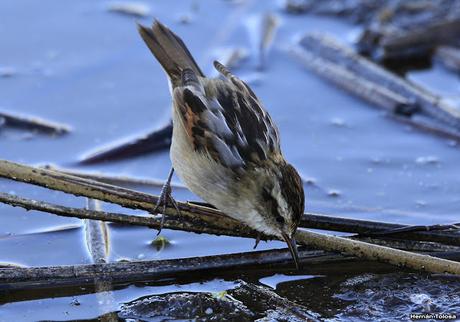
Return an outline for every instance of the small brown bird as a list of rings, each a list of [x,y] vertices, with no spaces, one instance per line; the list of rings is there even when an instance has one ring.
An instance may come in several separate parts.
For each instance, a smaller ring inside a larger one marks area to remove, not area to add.
[[[278,129],[257,97],[247,84],[232,74],[219,62],[215,61],[214,66],[224,78],[209,79],[205,76],[181,39],[169,29],[156,20],[151,28],[139,25],[139,33],[168,76],[173,100],[173,134],[170,155],[173,167],[163,188],[160,199],[161,204],[175,203],[171,196],[170,181],[174,170],[191,191],[229,216],[246,224],[252,228],[267,235],[273,235],[285,240],[298,268],[298,256],[294,235],[304,210],[304,193],[301,179],[294,167],[285,161],[281,151]]]

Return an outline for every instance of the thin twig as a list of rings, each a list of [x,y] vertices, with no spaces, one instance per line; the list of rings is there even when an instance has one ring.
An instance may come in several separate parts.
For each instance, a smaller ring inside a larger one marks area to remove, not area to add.
[[[0,202],[13,206],[17,206],[29,210],[34,210],[46,212],[65,217],[72,217],[97,221],[111,222],[130,225],[145,226],[151,228],[159,228],[161,224],[161,220],[150,216],[149,217],[105,212],[101,211],[87,210],[73,208],[56,205],[40,201],[35,201],[4,193],[0,193]],[[381,239],[365,237],[353,237],[364,241],[379,245],[412,251],[424,252],[447,251],[457,251],[459,247],[443,245],[438,243],[415,241],[388,239]],[[180,219],[168,217],[164,224],[164,228],[199,233],[254,238],[258,237],[259,232],[255,231],[251,231],[246,235],[237,234],[232,230],[212,227],[206,223],[199,224],[195,221],[192,223],[183,218]],[[261,236],[266,241],[267,236]]]
[[[412,232],[437,231],[449,231],[456,230],[456,231],[460,230],[460,222],[455,224],[448,224],[444,225],[440,224],[432,225],[426,226],[428,225],[418,225],[402,227],[378,232],[368,233],[365,235],[372,236],[392,236],[404,233]]]
[[[160,188],[164,186],[164,181],[160,180],[151,179],[134,177],[126,176],[110,175],[102,173],[92,173],[75,170],[66,169],[60,168],[50,165],[43,166],[43,168],[61,172],[67,174],[93,180],[100,182],[114,185],[127,186],[150,187],[156,188]],[[171,187],[177,189],[187,189],[184,185],[177,183],[171,183]]]
[[[123,214],[81,209],[62,206],[40,201],[32,200],[0,192],[0,202],[17,207],[21,207],[27,210],[33,210],[45,212],[65,217],[102,221],[130,225],[143,226],[156,229],[159,229],[161,225],[161,219],[151,216],[144,216]],[[238,233],[233,230],[215,227],[197,219],[191,222],[186,218],[179,218],[168,216],[164,223],[163,227],[168,229],[186,231],[190,232],[243,237],[250,237],[255,238],[257,232],[246,230],[247,234]]]
[[[346,232],[359,234],[363,236],[370,235],[373,233],[408,227],[407,225],[403,225],[391,223],[387,223],[372,221],[346,218],[315,214],[305,214],[301,220],[300,227]],[[428,241],[448,244],[451,245],[460,246],[460,235],[452,232],[442,231],[432,231],[428,232],[414,232],[402,233],[397,237],[411,240]]]
[[[398,249],[414,252],[428,253],[441,252],[460,252],[460,246],[455,246],[448,245],[432,242],[421,241],[415,240],[407,240],[391,238],[379,237],[380,236],[374,237],[352,236],[347,238],[359,240],[365,242]]]

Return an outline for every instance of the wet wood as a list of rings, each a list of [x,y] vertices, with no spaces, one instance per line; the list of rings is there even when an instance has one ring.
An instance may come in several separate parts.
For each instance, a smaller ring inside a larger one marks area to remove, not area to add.
[[[48,288],[64,286],[72,286],[93,285],[95,278],[99,281],[106,281],[114,284],[156,280],[166,278],[176,278],[195,275],[200,276],[207,275],[220,276],[233,273],[237,270],[243,270],[247,271],[261,269],[265,271],[270,270],[283,269],[287,266],[292,267],[291,255],[287,249],[208,256],[177,259],[142,261],[122,262],[95,264],[34,267],[8,267],[0,268],[0,290],[22,289],[43,287]],[[314,265],[320,267],[328,265],[334,270],[344,273],[340,265],[344,263],[356,262],[356,258],[315,250],[299,250],[301,264],[309,271],[315,271]],[[460,259],[460,252],[447,252],[434,255],[443,258]]]
[[[34,168],[3,160],[0,164],[0,177],[5,177],[15,180],[43,186],[52,189],[114,203],[131,208],[147,210],[153,209],[158,197],[123,188],[58,173],[48,170]],[[357,257],[391,264],[403,267],[437,273],[447,273],[460,275],[460,263],[407,252],[386,247],[374,245],[335,236],[329,236],[309,231],[298,229],[295,236],[298,241],[303,244],[331,251],[343,252]],[[202,220],[208,223],[225,229],[248,230],[249,228],[224,215],[218,211],[195,205],[191,208],[189,204],[177,202],[182,214],[192,220],[198,216]],[[176,210],[174,207],[166,207],[166,215],[174,215]],[[200,211],[196,212],[197,207]]]
[[[95,278],[110,281],[114,283],[145,281],[169,277],[175,277],[198,273],[213,272],[218,275],[230,272],[236,268],[264,266],[278,264],[291,264],[292,260],[288,250],[271,250],[265,251],[188,258],[180,259],[122,262],[103,264],[33,267],[9,267],[0,269],[0,289],[25,288],[33,286],[52,287],[66,285],[73,285],[92,284]],[[325,260],[344,260],[342,256],[327,253],[320,251],[300,251],[301,261],[306,264],[310,262],[317,264]]]
[[[411,115],[422,115],[440,124],[449,132],[460,138],[460,111],[427,90],[416,86],[356,53],[350,48],[337,42],[333,38],[320,34],[307,34],[300,41],[298,47],[294,47],[291,51],[302,64],[316,73],[344,89],[372,103],[377,106],[391,111],[396,115],[408,117],[408,122],[418,123],[417,119],[412,119]]]
[[[36,117],[27,115],[21,115],[1,110],[0,113],[0,121],[3,120],[4,126],[8,126],[18,128],[29,130],[36,131],[40,133],[58,135],[62,135],[70,132],[70,127],[66,125],[53,122]]]
[[[161,128],[148,133],[139,137],[136,137],[125,142],[113,144],[90,153],[82,158],[79,162],[79,164],[88,165],[125,159],[149,153],[161,151],[168,149],[171,143],[172,133],[172,124],[170,123]]]

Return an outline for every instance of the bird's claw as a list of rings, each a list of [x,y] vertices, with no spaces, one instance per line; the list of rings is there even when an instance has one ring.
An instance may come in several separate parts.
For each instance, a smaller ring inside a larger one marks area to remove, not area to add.
[[[154,209],[152,213],[156,214],[160,213],[159,210],[161,206],[161,221],[159,229],[157,235],[159,235],[160,234],[164,224],[165,218],[165,214],[167,205],[170,204],[175,208],[177,213],[179,216],[181,215],[180,210],[177,203],[172,196],[172,192],[171,188],[170,183],[167,182],[162,188],[160,195]]]
[[[256,249],[261,239],[261,234],[262,233],[258,232],[255,242],[253,249]]]

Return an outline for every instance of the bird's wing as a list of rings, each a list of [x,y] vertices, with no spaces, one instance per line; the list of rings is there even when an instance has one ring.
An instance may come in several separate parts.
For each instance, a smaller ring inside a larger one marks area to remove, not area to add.
[[[184,122],[186,130],[196,151],[207,153],[216,161],[229,168],[239,168],[258,164],[277,155],[281,155],[278,130],[269,115],[253,92],[244,82],[229,74],[233,78],[224,80],[216,79],[204,79],[202,88],[195,86],[185,86],[176,88],[174,92],[175,103],[180,112]]]

